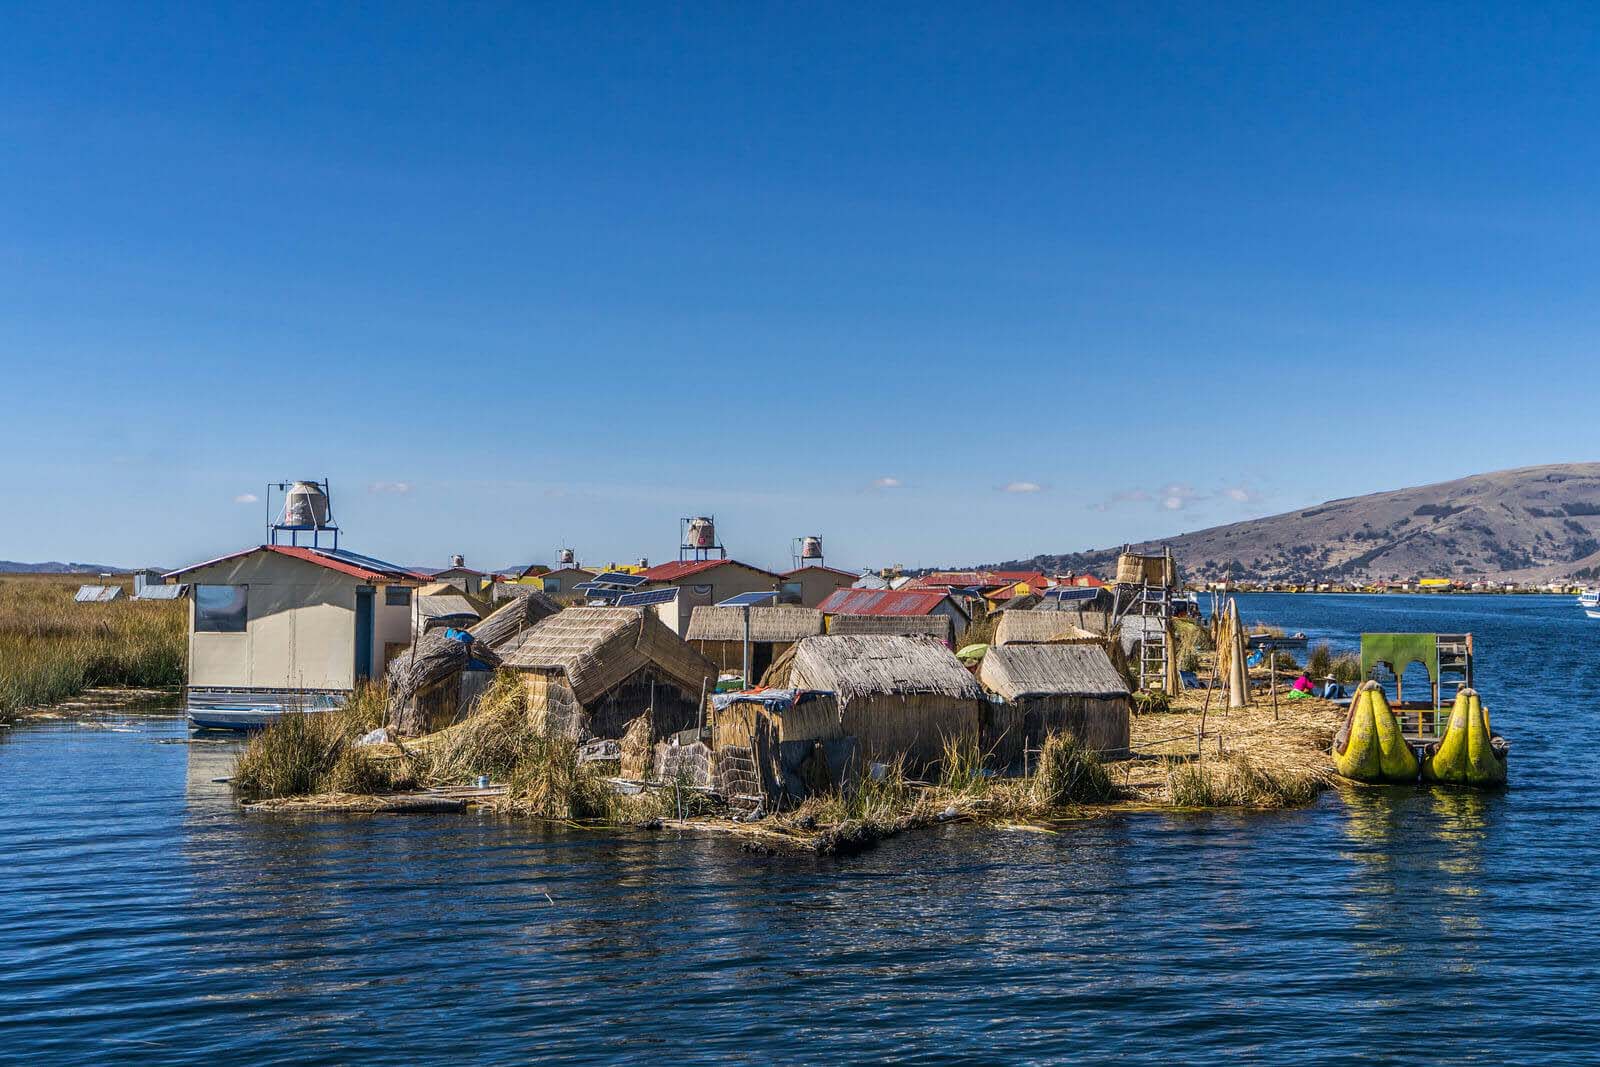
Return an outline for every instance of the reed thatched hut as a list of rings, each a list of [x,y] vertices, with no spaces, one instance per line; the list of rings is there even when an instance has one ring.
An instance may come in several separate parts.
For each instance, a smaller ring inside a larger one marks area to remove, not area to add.
[[[991,706],[985,726],[984,747],[998,766],[1013,766],[1022,761],[1024,750],[1037,749],[1049,733],[1068,732],[1102,756],[1123,757],[1129,751],[1131,703],[1129,689],[1103,647],[1096,643],[1067,644],[1014,644],[990,649],[979,669],[978,680],[1006,703]]]
[[[719,790],[736,803],[761,798],[763,808],[773,809],[787,802],[801,800],[815,788],[845,780],[855,749],[854,740],[845,736],[835,693],[792,689],[767,689],[715,695],[712,699],[711,724],[716,779]]]
[[[861,635],[811,637],[796,644],[786,662],[787,686],[836,693],[843,733],[855,737],[864,759],[888,762],[904,756],[913,768],[937,762],[946,740],[977,743],[986,697],[975,679],[946,646],[928,637]]]
[[[521,674],[534,727],[542,732],[579,739],[592,737],[621,738],[632,720],[648,712],[654,738],[698,726],[703,695],[715,686],[716,668],[645,609],[609,607],[568,608],[531,629],[503,655],[505,666]]]
[[[777,657],[798,641],[824,633],[823,614],[816,609],[794,606],[755,606],[749,609],[752,678],[759,678]],[[686,635],[686,641],[723,671],[742,671],[745,635],[745,610],[737,607],[698,606],[693,609]]]
[[[930,637],[952,648],[955,638],[954,621],[946,615],[856,615],[842,614],[830,616],[827,625],[829,635],[836,636],[871,635],[876,636]]]
[[[531,590],[529,595],[505,604],[466,631],[470,641],[447,637],[443,628],[418,633],[412,645],[392,660],[386,674],[389,725],[399,733],[410,736],[442,728],[471,713],[479,696],[486,690],[493,671],[500,663],[499,653],[540,622],[561,610],[552,599]]]
[[[996,647],[1012,644],[1020,644],[1097,642],[1103,639],[1103,633],[1097,633],[1077,624],[1076,613],[1052,611],[1023,610],[1002,612],[991,644]]]
[[[497,653],[485,643],[477,641],[467,632],[439,629],[420,635],[414,643],[392,661],[386,674],[388,725],[399,734],[413,736],[445,728],[471,712],[501,661]]]

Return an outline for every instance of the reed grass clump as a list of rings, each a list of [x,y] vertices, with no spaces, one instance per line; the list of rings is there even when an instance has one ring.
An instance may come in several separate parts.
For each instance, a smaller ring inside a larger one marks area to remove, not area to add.
[[[10,719],[19,709],[59,702],[96,686],[166,687],[183,684],[187,646],[186,608],[182,601],[136,601],[126,598],[103,604],[77,604],[72,598],[84,575],[29,575],[0,579],[0,722]]]
[[[1340,684],[1350,685],[1362,681],[1362,670],[1359,656],[1352,654],[1345,654],[1334,658],[1331,663],[1329,671]]]
[[[984,755],[977,743],[970,738],[947,738],[943,740],[939,784],[944,791],[955,793],[971,793],[984,791],[989,781],[989,773],[986,768]]]
[[[1071,804],[1093,804],[1110,803],[1119,798],[1120,793],[1096,754],[1069,732],[1049,734],[1043,742],[1038,763],[1031,780],[1032,792],[1037,803],[1044,808],[1057,808]]]
[[[579,762],[577,743],[565,737],[537,738],[510,773],[508,784],[508,807],[515,812],[561,821],[614,821],[623,810],[622,799],[602,779],[597,769]]]
[[[417,768],[406,760],[376,760],[356,746],[355,741],[384,724],[385,700],[382,688],[369,683],[358,689],[342,707],[321,712],[289,712],[252,736],[236,762],[233,777],[234,787],[258,800],[333,792],[372,793],[392,791],[416,782]]]
[[[514,672],[500,671],[480,698],[474,714],[437,735],[438,741],[426,748],[430,779],[442,784],[464,784],[482,774],[496,781],[508,781],[518,766],[538,754],[542,740],[535,730],[528,713],[525,691]]]
[[[1173,806],[1199,808],[1228,807],[1273,808],[1297,807],[1311,803],[1326,785],[1327,775],[1314,769],[1293,764],[1273,764],[1238,753],[1219,759],[1189,762],[1172,761],[1168,769],[1168,789]]]

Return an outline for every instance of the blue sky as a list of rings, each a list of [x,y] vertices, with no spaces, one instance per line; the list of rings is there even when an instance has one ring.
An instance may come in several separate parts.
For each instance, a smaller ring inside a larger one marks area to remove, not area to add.
[[[440,562],[455,550],[486,566],[546,558],[564,542],[591,560],[672,557],[680,515],[714,511],[734,554],[768,566],[786,561],[790,536],[820,531],[838,565],[987,561],[1158,536],[1338,497],[1525,464],[1596,459],[1599,308],[1596,13],[1581,6],[1133,5],[733,5],[672,12],[659,5],[99,6],[12,7],[0,45],[0,378],[7,392],[0,469],[12,508],[0,531],[0,558],[184,563],[261,539],[263,482],[327,474],[350,545],[407,562]]]

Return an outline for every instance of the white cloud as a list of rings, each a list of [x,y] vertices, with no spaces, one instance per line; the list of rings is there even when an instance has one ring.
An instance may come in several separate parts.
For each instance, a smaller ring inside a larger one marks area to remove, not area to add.
[[[1257,494],[1249,488],[1241,485],[1224,489],[1223,494],[1231,501],[1242,504],[1254,502],[1257,498]]]
[[[403,481],[380,481],[369,484],[369,493],[380,494],[409,494],[412,489],[411,483]]]
[[[236,504],[251,504],[259,502],[259,497],[253,493],[244,493],[235,496],[233,499]]]
[[[903,483],[899,478],[891,476],[882,476],[873,481],[871,487],[875,489],[886,490],[903,488]]]
[[[1002,491],[1007,493],[1022,494],[1028,494],[1041,492],[1043,487],[1036,483],[1024,481],[1014,481],[1004,486]]]
[[[1174,483],[1163,487],[1159,495],[1161,506],[1164,510],[1174,511],[1183,509],[1191,502],[1200,498],[1191,486]]]

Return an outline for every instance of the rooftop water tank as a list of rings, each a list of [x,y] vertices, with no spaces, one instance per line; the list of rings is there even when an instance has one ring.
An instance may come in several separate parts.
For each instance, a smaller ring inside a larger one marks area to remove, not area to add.
[[[461,554],[453,554],[450,558],[450,566],[453,568],[461,568],[465,566],[464,556]]]
[[[716,547],[716,537],[714,523],[712,518],[701,516],[692,518],[689,522],[685,542],[685,547],[695,549],[708,549]]]
[[[822,540],[820,536],[806,536],[801,538],[800,553],[801,560],[814,560],[823,558]]]
[[[558,563],[565,566],[569,566],[575,564],[575,553],[573,549],[569,548],[563,548],[558,551],[557,557]]]
[[[295,528],[318,529],[329,525],[330,512],[328,496],[318,483],[307,480],[298,480],[286,491],[282,526]]]

